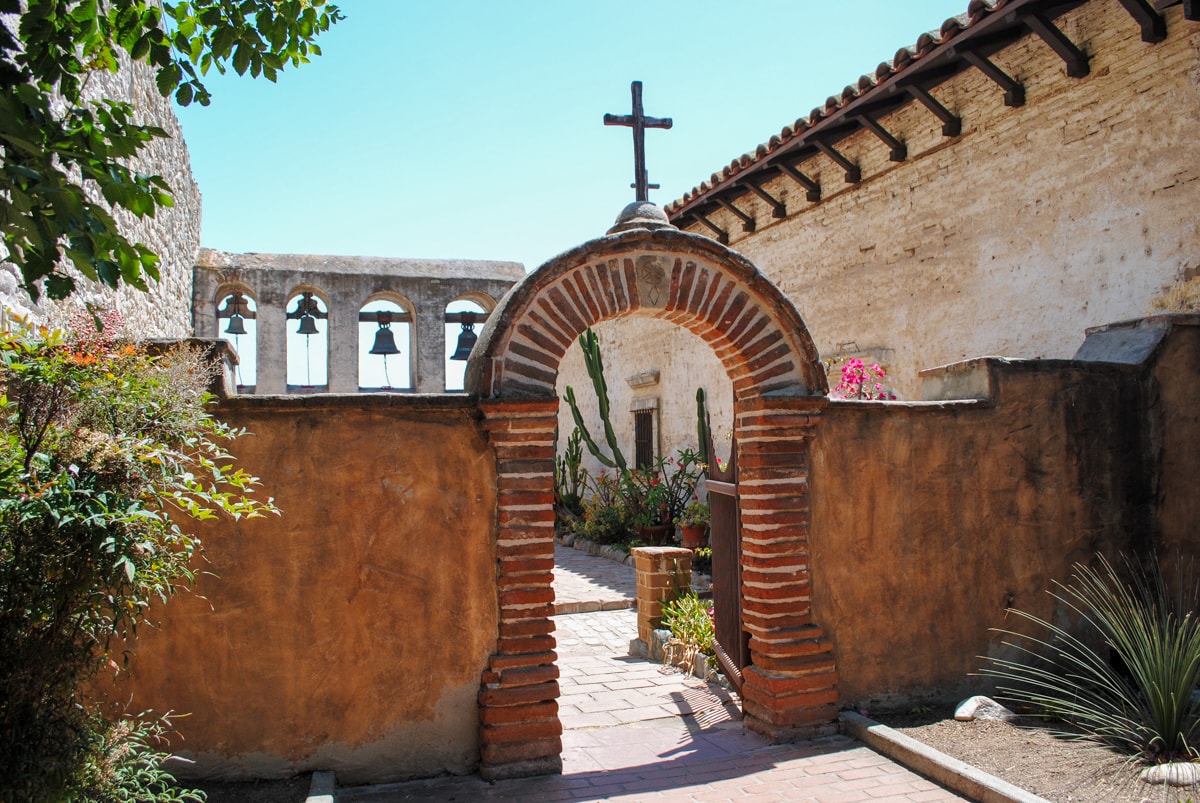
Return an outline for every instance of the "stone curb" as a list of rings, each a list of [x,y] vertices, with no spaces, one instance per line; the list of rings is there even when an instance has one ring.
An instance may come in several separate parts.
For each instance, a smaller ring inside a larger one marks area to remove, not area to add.
[[[308,795],[305,803],[336,803],[336,784],[335,773],[331,771],[317,771],[312,773]]]
[[[840,730],[889,758],[960,794],[980,803],[1050,803],[1044,799],[919,742],[893,729],[851,711],[842,711],[839,716]]]
[[[623,598],[594,601],[583,601],[555,603],[555,615],[603,612],[636,608],[637,603],[636,599]]]

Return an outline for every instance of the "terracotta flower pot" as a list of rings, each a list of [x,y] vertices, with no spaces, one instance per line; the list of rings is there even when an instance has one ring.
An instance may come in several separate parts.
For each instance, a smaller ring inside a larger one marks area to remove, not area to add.
[[[707,546],[707,525],[701,524],[695,525],[688,525],[680,527],[682,538],[682,547],[690,549],[694,549]]]
[[[664,525],[644,525],[639,528],[639,539],[646,544],[654,546],[661,546],[666,544],[670,536],[671,525],[662,524]]]

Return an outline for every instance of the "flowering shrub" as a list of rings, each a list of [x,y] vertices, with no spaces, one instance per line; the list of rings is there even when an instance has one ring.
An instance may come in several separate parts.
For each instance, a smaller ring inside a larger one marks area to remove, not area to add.
[[[885,370],[877,364],[871,364],[868,368],[862,359],[853,358],[848,360],[841,370],[841,377],[838,385],[830,394],[831,398],[881,400],[896,400],[895,394],[885,389],[882,380],[886,378]]]
[[[698,452],[685,449],[678,452],[678,459],[671,457],[659,457],[653,467],[627,471],[622,475],[621,494],[630,510],[634,524],[639,526],[671,525],[682,513],[694,496],[696,485],[704,470],[704,465],[700,460]]]
[[[80,691],[102,666],[120,670],[121,646],[132,641],[154,602],[163,602],[191,582],[201,542],[178,522],[215,517],[221,511],[236,517],[257,517],[275,508],[252,497],[256,479],[235,468],[221,443],[240,434],[207,414],[207,386],[213,370],[198,353],[181,349],[155,358],[137,346],[118,342],[119,317],[106,315],[99,330],[87,314],[74,318],[80,334],[67,339],[61,333],[22,331],[0,334],[0,585],[0,780],[0,799],[40,800],[115,799],[115,791],[95,788],[96,776],[87,769],[110,765],[111,731]],[[148,787],[139,800],[162,799]]]

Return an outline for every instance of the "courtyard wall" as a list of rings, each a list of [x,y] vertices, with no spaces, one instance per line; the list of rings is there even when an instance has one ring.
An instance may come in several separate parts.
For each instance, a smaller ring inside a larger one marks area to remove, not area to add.
[[[927,378],[959,392],[978,389],[975,399],[923,402],[830,402],[813,444],[812,492],[813,616],[834,641],[842,705],[903,708],[920,701],[953,701],[990,686],[977,673],[984,655],[1019,657],[991,627],[1030,632],[1018,617],[1004,614],[1010,606],[1061,624],[1071,620],[1070,612],[1045,592],[1071,578],[1071,564],[1106,557],[1162,555],[1168,577],[1198,552],[1195,442],[1200,434],[1193,400],[1200,389],[1200,333],[1192,316],[1167,321],[1156,334],[1145,362],[975,360],[925,373]]]
[[[181,775],[226,777],[284,777],[314,769],[333,770],[346,782],[472,772],[479,760],[477,696],[482,672],[497,640],[495,463],[468,398],[449,396],[238,397],[221,403],[219,417],[251,431],[232,446],[246,470],[263,479],[262,493],[274,497],[283,515],[254,521],[223,520],[201,528],[208,560],[192,594],[179,596],[165,608],[162,628],[142,631],[128,682],[114,692],[132,710],[189,713],[175,722],[182,739],[171,746],[198,763],[171,767]]]

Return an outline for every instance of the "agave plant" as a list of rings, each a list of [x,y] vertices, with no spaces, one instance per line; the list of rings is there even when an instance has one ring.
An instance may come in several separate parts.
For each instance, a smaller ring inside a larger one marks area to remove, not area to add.
[[[1169,593],[1157,567],[1149,571],[1136,569],[1127,561],[1129,581],[1123,580],[1109,562],[1100,556],[1098,569],[1076,563],[1072,585],[1058,584],[1053,596],[1081,616],[1082,637],[1028,613],[1012,610],[1014,614],[1037,625],[1046,635],[1034,639],[1006,630],[999,631],[1017,640],[1004,642],[1026,654],[1032,660],[1021,662],[992,657],[982,674],[999,679],[998,694],[1007,701],[1034,706],[1048,716],[1074,724],[1092,739],[1154,762],[1200,759],[1200,697],[1195,693],[1200,682],[1200,619],[1197,615],[1197,585],[1181,580],[1174,596]]]

